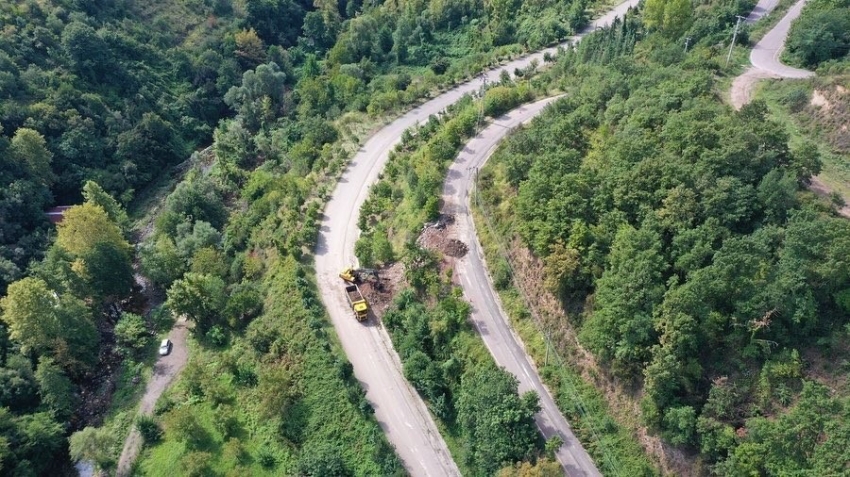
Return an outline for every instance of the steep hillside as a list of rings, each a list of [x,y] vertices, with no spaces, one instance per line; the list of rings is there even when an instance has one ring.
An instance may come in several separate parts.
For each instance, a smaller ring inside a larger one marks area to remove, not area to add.
[[[588,62],[588,55],[565,55],[554,66],[553,79],[569,93],[555,107],[507,141],[480,175],[482,213],[495,222],[495,232],[527,289],[536,290],[538,303],[553,295],[561,302],[560,319],[547,324],[561,330],[563,351],[586,378],[609,393],[625,421],[638,409],[644,430],[662,439],[655,451],[677,474],[778,475],[790,472],[836,475],[846,472],[849,398],[846,375],[850,280],[846,266],[850,225],[803,187],[821,168],[821,158],[813,142],[789,138],[784,124],[771,120],[764,103],[757,102],[736,113],[721,103],[715,91],[715,77],[723,74],[724,48],[709,36],[694,39],[697,26],[711,18],[711,4],[691,14],[684,6],[677,17],[666,12],[678,2],[647,2],[639,31],[647,35],[628,57],[615,54],[617,41],[599,42],[604,54]],[[797,103],[816,121],[824,121],[824,105],[809,105],[805,97]],[[685,55],[679,43],[688,35],[695,44]],[[675,465],[675,447],[692,457]],[[509,283],[510,269],[493,272]]]

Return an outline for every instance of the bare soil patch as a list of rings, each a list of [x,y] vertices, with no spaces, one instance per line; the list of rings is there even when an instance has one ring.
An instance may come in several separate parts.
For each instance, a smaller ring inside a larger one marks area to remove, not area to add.
[[[827,112],[832,106],[830,102],[824,95],[820,90],[814,90],[810,102],[811,106],[817,106],[822,108]]]
[[[417,240],[419,245],[429,250],[435,251],[449,257],[456,258],[462,258],[469,250],[468,246],[463,242],[455,238],[457,234],[455,232],[455,220],[453,215],[448,215],[442,214],[436,222],[427,223],[423,228],[423,232]]]
[[[441,275],[446,275],[449,270],[453,270],[454,266],[455,260],[461,258],[467,254],[469,250],[468,245],[456,238],[458,235],[454,216],[449,214],[441,214],[437,221],[425,224],[422,232],[417,241],[418,245],[430,251],[438,253],[440,259],[439,268]]]
[[[404,263],[398,262],[381,268],[376,269],[378,277],[376,280],[368,280],[358,285],[370,306],[375,317],[379,319],[382,318],[397,293],[406,286],[405,271]]]

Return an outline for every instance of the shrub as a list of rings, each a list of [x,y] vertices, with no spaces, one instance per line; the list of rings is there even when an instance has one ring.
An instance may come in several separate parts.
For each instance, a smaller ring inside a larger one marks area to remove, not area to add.
[[[161,428],[156,419],[150,416],[142,415],[136,418],[135,425],[142,437],[146,445],[151,445],[160,441],[163,433]]]

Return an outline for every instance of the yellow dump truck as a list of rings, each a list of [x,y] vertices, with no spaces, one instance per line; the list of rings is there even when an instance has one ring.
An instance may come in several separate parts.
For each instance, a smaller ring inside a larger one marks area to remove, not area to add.
[[[368,316],[368,305],[359,288],[356,284],[346,286],[345,288],[348,301],[354,312],[354,314],[358,321],[365,321]]]

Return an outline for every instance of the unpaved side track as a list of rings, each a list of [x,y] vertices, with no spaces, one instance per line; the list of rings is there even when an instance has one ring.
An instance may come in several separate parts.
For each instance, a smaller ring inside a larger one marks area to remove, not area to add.
[[[449,169],[442,196],[444,203],[442,213],[455,216],[457,238],[468,245],[470,251],[456,262],[455,269],[467,299],[472,305],[472,320],[497,364],[518,378],[520,392],[535,391],[540,398],[541,411],[535,415],[535,421],[546,439],[559,435],[564,444],[555,455],[567,476],[601,476],[588,454],[573,433],[569,424],[559,410],[551,394],[543,384],[519,337],[512,330],[488,274],[470,210],[470,190],[474,185],[475,173],[489,158],[500,142],[516,127],[530,120],[544,111],[545,107],[557,98],[547,98],[538,102],[520,107],[497,119],[468,143]]]
[[[387,160],[390,149],[399,142],[404,130],[437,114],[466,94],[478,91],[483,81],[496,82],[502,70],[512,73],[515,69],[528,67],[532,62],[543,63],[544,54],[557,52],[556,46],[482,73],[478,79],[460,85],[413,109],[374,134],[355,156],[340,180],[325,210],[316,250],[316,272],[321,295],[343,347],[354,368],[355,374],[367,393],[367,398],[374,408],[376,418],[410,474],[432,476],[455,475],[459,473],[436,426],[423,401],[404,378],[399,357],[393,348],[387,332],[373,321],[364,325],[354,319],[345,299],[341,281],[337,275],[342,268],[356,262],[353,248],[359,233],[357,222],[359,211],[368,194],[369,187],[376,181]],[[639,0],[627,0],[593,23],[586,32],[607,25],[637,4]]]
[[[168,338],[174,343],[170,355],[160,357],[154,366],[153,375],[147,385],[145,392],[139,404],[138,415],[150,415],[153,411],[155,404],[164,391],[185,366],[188,359],[188,352],[186,342],[188,333],[186,319],[181,317],[169,333]],[[129,475],[132,466],[140,451],[143,442],[138,430],[133,425],[127,437],[117,466],[116,475],[122,477]]]

